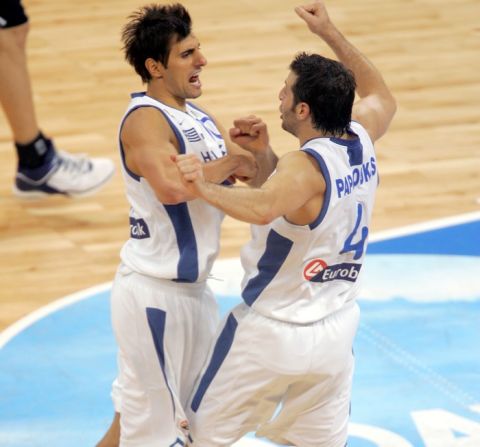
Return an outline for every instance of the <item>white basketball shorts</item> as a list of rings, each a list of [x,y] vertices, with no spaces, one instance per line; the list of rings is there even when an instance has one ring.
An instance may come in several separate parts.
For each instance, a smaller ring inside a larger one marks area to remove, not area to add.
[[[118,269],[113,286],[111,300],[112,323],[118,346],[118,359],[119,373],[113,390],[115,409],[121,413],[121,434],[120,447],[165,447],[185,445],[188,433],[180,428],[180,422],[186,420],[184,409],[208,352],[218,323],[218,310],[213,294],[205,283],[181,283],[153,278],[133,272],[122,264]]]
[[[230,446],[248,432],[253,432],[278,444],[306,447],[344,447],[347,440],[351,387],[354,364],[352,347],[359,320],[359,306],[352,302],[344,308],[316,323],[307,325],[297,325],[267,318],[257,313],[244,304],[237,306],[225,319],[197,384],[187,411],[190,422],[194,446],[205,447]]]

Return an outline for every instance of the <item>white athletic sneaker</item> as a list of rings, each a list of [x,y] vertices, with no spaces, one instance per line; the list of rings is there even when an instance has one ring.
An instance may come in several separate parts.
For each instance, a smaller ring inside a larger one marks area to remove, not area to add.
[[[41,167],[30,169],[19,167],[17,172],[13,189],[14,194],[20,197],[35,198],[48,195],[61,194],[74,197],[84,196],[92,194],[101,188],[112,176],[115,170],[114,163],[106,158],[90,158],[84,155],[75,155],[59,151]]]

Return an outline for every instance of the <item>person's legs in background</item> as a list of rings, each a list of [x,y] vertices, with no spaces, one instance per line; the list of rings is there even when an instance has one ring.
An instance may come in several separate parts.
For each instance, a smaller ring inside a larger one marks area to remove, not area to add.
[[[5,0],[0,7],[0,102],[11,129],[18,157],[18,166],[14,188],[16,195],[31,197],[53,194],[63,194],[73,196],[85,195],[94,192],[111,178],[115,166],[111,160],[103,158],[88,158],[57,151],[52,141],[44,136],[40,130],[37,120],[27,62],[26,45],[29,26],[27,16],[18,0]]]

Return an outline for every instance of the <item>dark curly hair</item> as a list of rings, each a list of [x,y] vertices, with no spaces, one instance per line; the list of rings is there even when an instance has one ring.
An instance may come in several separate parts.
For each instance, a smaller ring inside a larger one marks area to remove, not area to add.
[[[292,88],[296,105],[304,101],[310,108],[314,127],[322,132],[330,133],[334,136],[340,136],[347,132],[351,119],[352,108],[355,97],[355,91],[356,85],[353,73],[338,61],[332,60],[316,54],[308,54],[303,52],[297,55],[290,65],[290,69],[296,74],[297,78]]]
[[[178,4],[165,5],[153,4],[145,6],[136,11],[129,17],[130,21],[125,25],[122,31],[122,41],[124,45],[125,58],[134,68],[145,83],[152,78],[145,66],[145,61],[149,58],[160,61],[166,68],[172,44],[181,41],[190,34],[192,21],[188,12],[183,5]]]

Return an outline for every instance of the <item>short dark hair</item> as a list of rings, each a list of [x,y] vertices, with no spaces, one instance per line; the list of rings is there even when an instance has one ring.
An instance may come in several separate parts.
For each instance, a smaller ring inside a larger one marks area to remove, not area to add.
[[[145,66],[145,61],[149,58],[160,61],[166,68],[172,44],[185,38],[191,33],[191,18],[185,7],[178,3],[169,5],[163,5],[153,4],[142,7],[129,16],[130,20],[124,27],[122,31],[122,41],[124,45],[125,57],[145,83],[152,78]]]
[[[290,65],[290,69],[296,74],[297,78],[292,88],[296,105],[300,102],[305,102],[310,108],[312,116],[312,121],[315,128],[326,133],[331,133],[335,136],[340,136],[347,132],[351,120],[352,108],[355,97],[355,91],[356,85],[353,73],[339,62],[316,54],[308,54],[304,52],[297,55]]]

